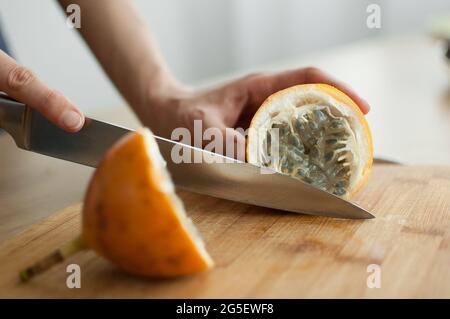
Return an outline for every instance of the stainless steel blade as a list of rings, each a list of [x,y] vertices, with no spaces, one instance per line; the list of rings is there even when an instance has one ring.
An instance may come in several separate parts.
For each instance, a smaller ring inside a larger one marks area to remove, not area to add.
[[[46,120],[40,113],[27,109],[25,120],[25,149],[38,153],[92,167],[97,167],[105,153],[117,140],[130,131],[129,129],[103,122],[87,118],[83,129],[77,133],[68,133],[63,131]]]
[[[169,140],[157,137],[160,150],[167,162],[168,168],[176,185],[187,190],[239,202],[300,213],[341,218],[366,219],[375,217],[372,214],[358,206],[341,198],[285,175],[247,163],[242,162]],[[201,158],[201,163],[173,163],[171,153],[175,144],[184,151],[190,153],[191,159]]]
[[[155,136],[158,142],[161,153],[165,159],[174,182],[179,187],[194,192],[244,203],[306,214],[327,216],[341,218],[373,218],[374,216],[360,207],[329,193],[287,176],[265,169],[193,147]],[[20,105],[15,105],[17,114],[22,114],[21,133],[14,137],[19,147],[27,150],[57,158],[89,166],[96,167],[106,151],[122,136],[131,131],[126,128],[87,118],[84,128],[78,133],[66,133],[52,124],[41,115],[28,107],[19,111]],[[173,150],[180,152],[187,152],[191,158],[191,162],[176,163],[171,159]]]

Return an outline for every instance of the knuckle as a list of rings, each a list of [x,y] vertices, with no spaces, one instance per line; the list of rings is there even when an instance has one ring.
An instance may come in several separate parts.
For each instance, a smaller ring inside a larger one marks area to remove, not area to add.
[[[252,80],[264,78],[267,74],[263,72],[254,72],[249,74],[244,77],[244,80],[252,81]]]
[[[246,87],[239,86],[234,88],[233,88],[230,93],[226,95],[227,101],[230,104],[234,107],[240,110],[247,102],[249,98],[249,93]]]
[[[193,123],[194,120],[198,120],[203,121],[206,119],[206,114],[205,110],[200,108],[197,108],[193,110],[193,111],[190,115],[190,119]]]
[[[321,73],[321,70],[318,68],[313,66],[309,66],[304,69],[306,74],[306,77],[313,77]]]
[[[267,84],[270,80],[270,78],[268,74],[263,72],[259,72],[255,73],[252,73],[243,78],[243,82],[245,86],[249,91],[253,91],[255,88],[260,89],[261,89],[267,85]]]
[[[189,110],[190,111],[184,112],[182,111],[180,114],[182,121],[183,124],[184,122],[184,126],[190,130],[194,130],[194,122],[197,121],[201,121],[201,123],[204,123],[206,118],[206,114],[205,110],[199,107],[194,107]]]
[[[23,66],[19,65],[17,65],[10,70],[7,77],[7,87],[11,90],[16,91],[21,89],[27,86],[33,81],[35,77],[33,73],[27,68]]]

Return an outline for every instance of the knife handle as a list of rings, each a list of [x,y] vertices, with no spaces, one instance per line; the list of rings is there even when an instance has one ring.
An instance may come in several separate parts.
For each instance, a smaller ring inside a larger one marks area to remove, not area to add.
[[[25,146],[24,130],[23,127],[25,122],[26,114],[26,105],[17,101],[4,94],[0,94],[0,128],[4,129],[7,132],[12,136],[18,147],[24,148]]]

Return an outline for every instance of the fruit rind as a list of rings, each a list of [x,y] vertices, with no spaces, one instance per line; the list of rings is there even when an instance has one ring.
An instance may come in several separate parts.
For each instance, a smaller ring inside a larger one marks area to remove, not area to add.
[[[153,277],[171,277],[191,274],[209,269],[213,266],[213,262],[186,216],[182,202],[178,199],[155,140],[148,129],[144,129],[138,132],[127,135],[108,152],[95,173],[88,188],[83,209],[83,238],[92,249],[127,271],[138,274]]]
[[[350,197],[360,189],[366,182],[371,169],[373,154],[372,138],[368,124],[362,112],[355,102],[345,94],[332,86],[325,84],[304,84],[291,87],[280,91],[273,94],[267,98],[255,114],[251,122],[247,144],[247,162],[260,165],[257,152],[259,134],[258,130],[266,125],[272,114],[276,114],[286,109],[285,103],[295,106],[294,109],[302,108],[305,105],[297,105],[296,99],[308,99],[309,95],[314,96],[320,96],[321,99],[328,100],[330,104],[339,107],[339,110],[357,127],[361,128],[357,130],[358,138],[358,143],[362,143],[365,145],[359,145],[358,149],[362,150],[364,158],[362,160],[361,167],[357,170],[361,172],[361,176],[357,179],[357,183],[353,183],[349,193],[344,197]]]

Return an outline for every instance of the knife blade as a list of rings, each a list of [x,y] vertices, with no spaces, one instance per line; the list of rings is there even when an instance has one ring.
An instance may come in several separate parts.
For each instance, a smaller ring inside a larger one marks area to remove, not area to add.
[[[360,207],[339,197],[293,178],[273,171],[268,174],[263,174],[260,167],[233,159],[198,148],[156,136],[155,137],[174,183],[178,187],[189,191],[243,203],[299,213],[340,218],[365,219],[374,218],[372,214]],[[120,138],[131,131],[130,129],[93,119],[87,118],[84,126],[79,133],[66,133],[51,123],[39,113],[21,103],[0,95],[0,127],[10,133],[19,148],[33,152],[96,168],[107,150]],[[173,162],[171,154],[174,145],[191,155],[192,159],[201,159],[194,162]]]

